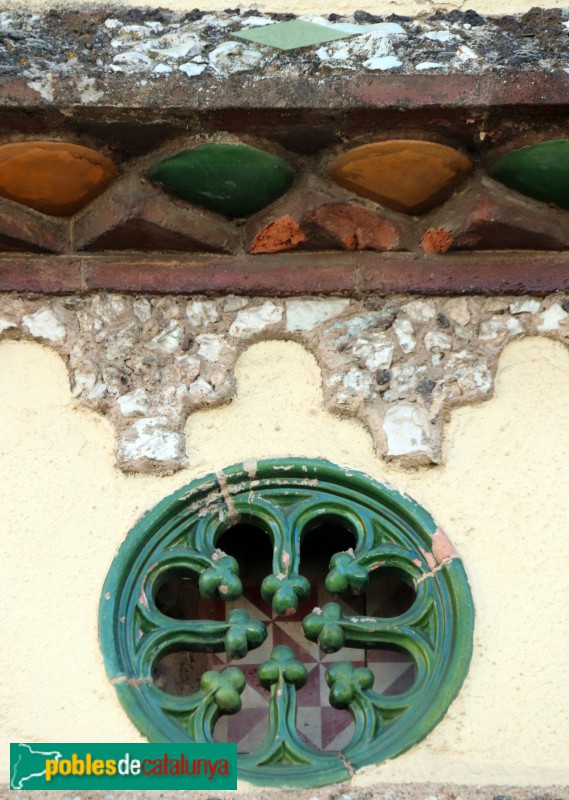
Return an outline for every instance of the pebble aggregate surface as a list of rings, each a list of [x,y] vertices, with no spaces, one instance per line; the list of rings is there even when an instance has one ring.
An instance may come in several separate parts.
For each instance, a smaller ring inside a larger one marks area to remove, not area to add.
[[[127,472],[171,473],[185,466],[188,455],[184,430],[187,417],[195,411],[229,403],[235,395],[235,364],[240,354],[255,342],[283,338],[298,342],[312,352],[321,368],[324,405],[329,411],[361,421],[371,431],[378,454],[406,467],[441,463],[444,426],[450,409],[491,398],[499,356],[508,343],[528,335],[547,336],[569,345],[569,297],[442,297],[420,298],[401,295],[385,299],[371,297],[364,301],[341,298],[291,298],[286,300],[229,296],[215,299],[104,294],[47,299],[6,294],[0,297],[0,339],[34,340],[54,348],[67,364],[72,395],[78,403],[105,415],[116,429],[118,465]]]
[[[84,74],[84,102],[96,101],[97,90],[92,80],[117,74],[135,74],[148,81],[157,81],[173,73],[190,81],[203,75],[220,76],[251,72],[260,77],[290,72],[299,75],[329,74],[334,72],[459,73],[479,74],[489,71],[569,71],[569,8],[548,9],[534,8],[524,14],[485,18],[473,10],[437,11],[434,15],[410,18],[393,14],[385,17],[358,10],[352,16],[307,14],[299,18],[323,27],[323,32],[348,33],[350,37],[287,51],[234,38],[236,33],[297,18],[292,14],[271,14],[234,9],[213,13],[196,9],[184,14],[160,9],[102,7],[81,11],[52,10],[42,14],[14,9],[0,10],[0,76],[24,76],[31,89],[48,94],[50,77]]]

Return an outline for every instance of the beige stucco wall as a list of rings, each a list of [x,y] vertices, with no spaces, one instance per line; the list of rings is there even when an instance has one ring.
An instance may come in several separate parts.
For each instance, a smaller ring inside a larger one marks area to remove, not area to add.
[[[0,343],[0,409],[1,607],[3,645],[0,657],[0,718],[4,753],[7,741],[139,741],[139,737],[118,704],[105,677],[98,648],[96,624],[100,589],[115,551],[138,516],[158,500],[192,478],[242,459],[281,455],[320,456],[362,470],[412,495],[443,525],[464,559],[475,599],[477,615],[474,658],[464,687],[444,720],[422,744],[393,762],[363,771],[355,780],[358,785],[380,780],[534,784],[569,784],[569,767],[562,743],[569,741],[569,649],[566,642],[569,625],[569,567],[567,465],[569,458],[569,354],[562,345],[542,339],[528,339],[508,346],[501,359],[494,398],[484,404],[454,411],[445,436],[445,466],[406,472],[385,466],[375,455],[368,432],[355,422],[336,418],[322,410],[319,371],[314,359],[297,344],[282,341],[251,346],[238,363],[238,397],[230,406],[197,414],[188,423],[189,468],[171,477],[125,476],[114,467],[113,434],[108,421],[73,404],[63,363],[55,353],[34,343]],[[5,760],[0,781],[8,780]]]
[[[531,0],[481,0],[450,2],[437,2],[433,0],[385,0],[381,4],[373,3],[363,3],[359,0],[312,0],[307,4],[297,0],[259,0],[255,2],[245,2],[239,3],[240,10],[256,9],[262,12],[288,12],[303,15],[310,13],[327,15],[332,12],[339,14],[349,15],[360,9],[378,15],[388,16],[393,13],[404,15],[432,14],[438,10],[448,11],[458,9],[463,11],[472,8],[482,14],[508,14],[525,12],[537,4]],[[195,0],[169,0],[162,6],[174,10],[190,10],[196,7]],[[25,0],[18,7],[46,10],[54,6],[53,0]],[[211,11],[222,11],[228,7],[226,0],[206,0],[199,4],[200,9]],[[139,0],[123,0],[119,5],[136,6],[159,6],[159,3],[144,3]],[[566,6],[566,0],[549,0],[542,7],[559,8]],[[57,0],[56,7],[77,7],[75,0]],[[82,0],[81,6],[100,6],[99,0]]]

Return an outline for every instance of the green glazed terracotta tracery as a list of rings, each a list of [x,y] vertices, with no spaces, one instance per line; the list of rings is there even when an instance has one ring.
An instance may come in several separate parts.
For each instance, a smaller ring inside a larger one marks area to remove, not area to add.
[[[348,779],[352,770],[396,756],[421,740],[442,719],[464,680],[472,652],[473,604],[462,563],[428,513],[409,499],[359,473],[349,472],[325,461],[283,460],[258,462],[254,474],[237,465],[193,483],[157,504],[130,532],[113,563],[103,589],[100,610],[100,635],[107,673],[131,721],[152,741],[212,741],[215,724],[221,715],[239,712],[245,678],[238,666],[203,673],[199,691],[183,697],[166,694],[152,682],[152,669],[163,656],[176,651],[221,652],[236,660],[262,644],[267,634],[264,624],[241,609],[232,610],[224,621],[172,619],[161,613],[154,600],[158,589],[171,575],[193,576],[203,596],[236,599],[241,592],[237,561],[215,548],[220,535],[240,520],[254,521],[272,540],[274,551],[273,574],[263,580],[263,596],[279,614],[296,607],[305,593],[300,546],[304,534],[320,519],[344,519],[357,540],[354,549],[332,556],[326,586],[335,593],[363,591],[370,574],[395,571],[416,589],[416,599],[404,613],[392,618],[345,616],[337,603],[329,603],[304,617],[303,634],[327,652],[339,652],[345,647],[392,647],[407,653],[415,663],[416,679],[411,689],[393,697],[374,692],[372,671],[354,667],[347,661],[334,662],[325,673],[332,706],[351,714],[355,724],[352,740],[342,753],[318,751],[304,743],[296,728],[297,697],[306,681],[306,670],[289,647],[277,646],[259,669],[259,680],[270,693],[267,739],[254,752],[239,756],[239,777],[255,784],[296,787],[317,786]]]

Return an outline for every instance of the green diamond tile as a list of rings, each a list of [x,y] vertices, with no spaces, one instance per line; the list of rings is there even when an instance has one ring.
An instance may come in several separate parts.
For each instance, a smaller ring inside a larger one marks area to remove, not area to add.
[[[206,143],[189,150],[182,150],[177,154],[158,163],[149,169],[148,174],[151,179],[163,185],[167,191],[179,198],[231,217],[246,217],[270,204],[288,190],[294,180],[294,173],[291,167],[278,156],[248,145],[224,143]]]
[[[298,19],[239,31],[233,34],[236,37],[259,44],[269,46],[283,50],[289,50],[321,44],[326,42],[350,37],[354,33],[343,31],[337,31],[321,25]]]

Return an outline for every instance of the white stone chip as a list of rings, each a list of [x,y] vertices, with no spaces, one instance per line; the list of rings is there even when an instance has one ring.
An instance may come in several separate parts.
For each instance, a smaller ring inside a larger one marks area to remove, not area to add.
[[[172,353],[177,350],[183,336],[183,330],[179,322],[171,319],[166,329],[158,334],[149,342],[148,347],[154,350],[165,353]]]
[[[150,57],[140,50],[133,49],[119,53],[113,58],[113,62],[118,65],[122,65],[127,67],[141,69],[152,65],[153,61]]]
[[[356,367],[352,367],[344,376],[342,382],[343,386],[352,393],[357,394],[365,398],[369,397],[371,395],[372,383],[372,378],[369,373]]]
[[[80,101],[82,105],[96,104],[104,95],[104,92],[96,89],[95,78],[84,76],[77,80],[77,88],[80,94]]]
[[[311,330],[320,323],[340,314],[350,306],[350,299],[329,299],[327,300],[291,300],[286,302],[286,327],[287,331],[306,331]]]
[[[158,22],[148,22],[143,24],[132,24],[122,25],[118,31],[119,35],[128,37],[134,39],[141,39],[150,34],[162,31],[164,26]]]
[[[248,305],[248,299],[234,295],[228,295],[223,302],[223,310],[228,313],[234,312],[240,310],[244,308]]]
[[[0,334],[4,331],[9,329],[18,327],[18,323],[5,317],[0,317]]]
[[[523,298],[510,304],[509,309],[512,314],[518,314],[525,313],[536,314],[539,310],[541,306],[541,302],[539,300],[530,298]]]
[[[459,37],[447,30],[440,30],[436,31],[432,31],[424,34],[419,38],[427,39],[432,41],[447,42],[457,40]]]
[[[541,332],[550,332],[558,329],[561,322],[569,316],[563,309],[559,303],[554,303],[540,315],[541,321],[537,326],[537,330]]]
[[[149,52],[156,54],[163,58],[178,58],[191,57],[200,53],[204,47],[205,43],[195,34],[187,31],[182,33],[176,32],[171,32],[148,44],[147,48]]]
[[[123,433],[119,445],[119,455],[122,461],[135,461],[145,458],[161,462],[166,462],[179,459],[184,453],[183,436],[169,429],[172,425],[166,416],[160,416],[138,420],[130,425]]]
[[[204,29],[212,26],[220,28],[227,28],[235,19],[228,18],[224,19],[214,12],[208,13],[199,20],[192,23],[192,27],[197,27]],[[239,23],[242,21],[239,17]]]
[[[393,325],[393,329],[398,339],[402,351],[407,354],[415,350],[416,346],[416,340],[414,334],[414,329],[411,321],[407,319],[397,318]]]
[[[250,49],[243,44],[238,42],[226,41],[211,51],[208,57],[210,67],[217,73],[246,71],[251,69],[257,65],[262,58],[262,53],[256,50]]]
[[[419,323],[427,322],[433,319],[436,314],[436,309],[435,305],[432,301],[422,300],[414,300],[403,305],[402,308],[412,321]]]
[[[393,48],[406,34],[401,27],[395,24],[388,23],[383,24],[364,26],[357,26],[362,29],[358,31],[361,35],[345,40],[329,43],[324,47],[318,48],[317,55],[323,62],[340,62],[345,67],[357,69],[358,65],[353,59],[362,59],[367,69],[386,69],[399,66],[401,62],[396,57],[393,52]],[[339,27],[330,25],[328,27]]]
[[[108,295],[94,298],[92,307],[97,316],[106,323],[110,323],[118,318],[127,311],[128,306],[125,298],[114,295]]]
[[[479,338],[484,341],[491,341],[495,339],[499,340],[505,337],[513,337],[524,333],[524,327],[517,318],[506,315],[498,315],[491,317],[480,325],[480,329]]]
[[[400,67],[402,63],[398,58],[392,55],[387,56],[373,57],[363,62],[363,66],[370,71],[384,71]]]
[[[395,345],[389,335],[383,332],[375,332],[370,334],[365,338],[358,338],[352,347],[352,351],[355,356],[362,359],[367,369],[374,371],[380,369],[388,368],[391,366]]]
[[[252,16],[244,18],[241,22],[242,29],[265,26],[275,24],[273,19],[266,17],[258,15],[252,15]]]
[[[444,385],[447,388],[455,383],[461,396],[476,399],[479,395],[486,396],[491,392],[493,385],[492,374],[488,366],[474,355],[464,350],[450,356],[445,366]]]
[[[457,56],[463,61],[474,60],[478,60],[479,58],[478,54],[471,49],[471,48],[466,45],[461,45],[457,51]]]
[[[444,306],[443,310],[445,315],[459,326],[464,327],[470,322],[471,316],[466,297],[449,300]]]
[[[281,322],[283,315],[283,307],[277,305],[270,301],[266,301],[263,305],[241,310],[237,314],[236,318],[229,328],[229,334],[237,338],[248,338],[268,328]]]
[[[184,354],[186,355],[179,355],[175,356],[175,363],[179,368],[184,379],[191,382],[197,378],[201,369],[201,364],[200,360],[197,356]]]
[[[217,397],[213,388],[209,382],[202,378],[199,378],[190,385],[188,394],[191,400],[196,403],[209,403],[216,399]]]
[[[210,362],[218,362],[224,343],[224,337],[220,335],[207,333],[204,333],[196,336],[196,341],[199,345],[198,350],[198,355]]]
[[[392,22],[385,23],[373,23],[365,26],[367,30],[378,35],[389,36],[407,36],[407,32],[400,24]]]
[[[326,61],[330,59],[330,55],[326,47],[320,47],[315,53],[316,57],[320,59],[322,61]],[[347,53],[346,51],[345,57],[347,58]]]
[[[416,70],[419,71],[434,69],[444,68],[448,65],[438,62],[434,62],[426,61],[418,64],[415,67]]]
[[[390,402],[399,399],[405,399],[415,388],[419,380],[427,369],[423,366],[417,367],[411,363],[406,365],[397,365],[393,367],[391,376],[390,387],[384,394],[384,399]]]
[[[359,34],[374,33],[380,36],[407,36],[407,32],[400,24],[392,22],[368,23],[359,24],[355,23],[334,22],[324,17],[313,14],[306,14],[301,17],[302,20],[326,27],[335,30],[358,35]]]
[[[206,327],[220,320],[220,316],[214,301],[205,301],[195,300],[188,303],[186,307],[186,316],[189,323],[195,328]]]
[[[144,389],[138,388],[119,397],[117,401],[121,414],[126,417],[131,417],[144,416],[148,413],[149,407],[149,403],[148,398]]]
[[[72,395],[77,398],[84,397],[91,401],[95,402],[103,398],[107,391],[107,387],[105,383],[99,380],[99,374],[95,371],[79,371],[74,374],[72,384]]]
[[[386,412],[383,427],[387,440],[387,456],[402,456],[417,453],[424,453],[431,456],[433,451],[428,437],[429,421],[425,412],[421,407],[411,403],[401,402],[390,407]]]
[[[202,74],[206,68],[206,66],[202,64],[198,64],[191,62],[186,62],[177,68],[184,73],[189,77],[193,77]]]
[[[24,328],[33,336],[55,342],[61,342],[65,340],[66,336],[66,329],[64,325],[50,308],[45,308],[39,310],[32,314],[23,317],[22,323]]]
[[[430,352],[437,353],[450,350],[452,347],[452,340],[450,336],[441,332],[431,331],[426,334],[424,342],[425,342],[425,346]]]

